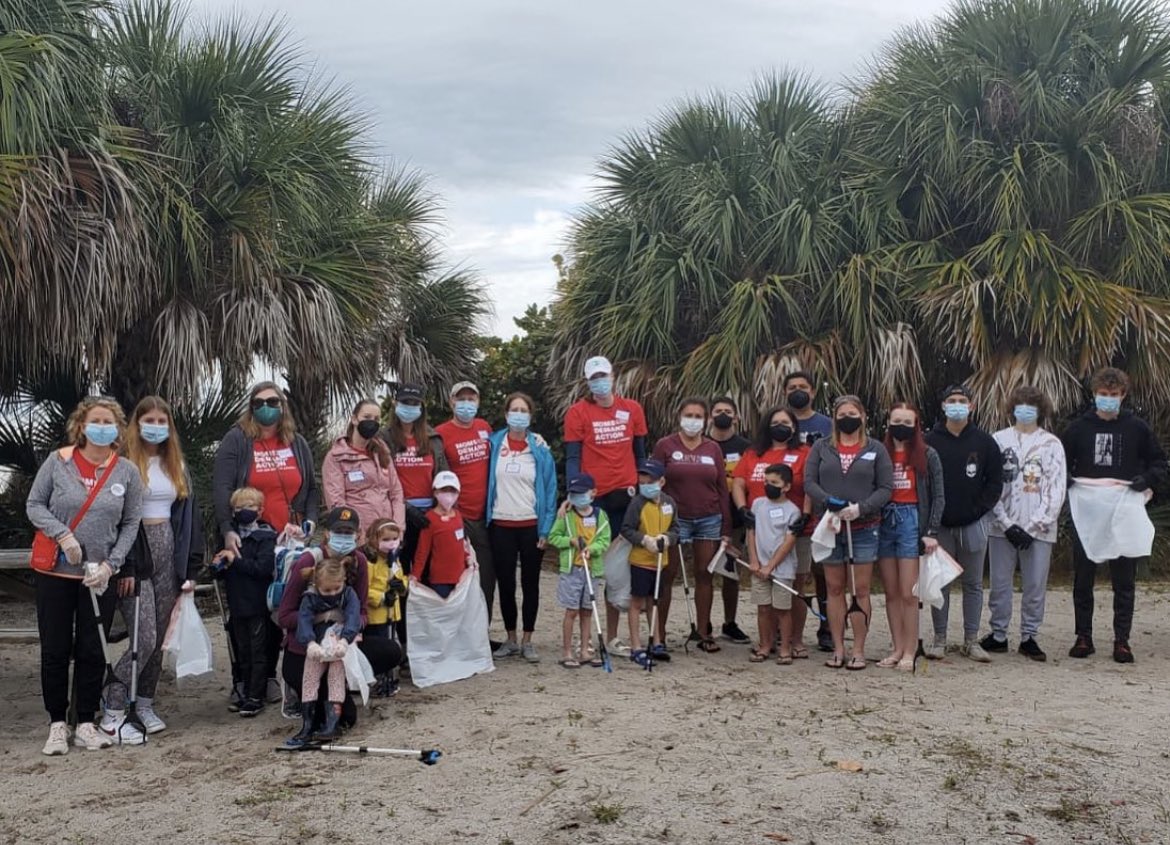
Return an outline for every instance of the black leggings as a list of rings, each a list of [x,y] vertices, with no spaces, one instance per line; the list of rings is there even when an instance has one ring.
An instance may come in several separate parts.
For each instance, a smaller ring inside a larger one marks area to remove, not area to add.
[[[517,622],[516,585],[517,558],[519,562],[522,593],[523,631],[530,634],[534,631],[539,605],[540,570],[544,552],[537,546],[539,540],[537,526],[519,527],[504,527],[493,523],[490,527],[490,541],[495,568],[501,614],[506,631],[515,631]]]
[[[105,672],[105,662],[89,589],[78,579],[58,577],[37,573],[35,577],[36,605],[41,655],[41,680],[43,701],[51,722],[66,721],[69,705],[69,663],[73,659],[75,670],[74,687],[76,694],[75,707],[78,724],[92,722],[99,706]],[[101,614],[112,617],[115,587],[111,585],[101,599]]]

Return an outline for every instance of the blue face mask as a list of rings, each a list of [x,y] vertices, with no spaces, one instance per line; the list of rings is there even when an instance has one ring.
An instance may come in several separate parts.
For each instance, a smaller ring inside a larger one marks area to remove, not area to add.
[[[165,424],[160,424],[140,423],[140,433],[143,440],[147,443],[157,445],[166,441],[169,437],[169,426]]]
[[[964,421],[968,419],[970,412],[970,406],[963,403],[945,403],[943,407],[945,415],[948,420],[959,421]]]
[[[253,417],[257,423],[263,426],[275,425],[281,419],[282,411],[279,407],[275,408],[265,405],[252,411]]]
[[[1038,419],[1039,415],[1039,409],[1035,406],[1021,404],[1016,406],[1013,411],[1013,415],[1018,423],[1027,424],[1035,423]]]
[[[468,423],[474,419],[478,411],[478,402],[467,400],[457,400],[454,405],[454,416],[459,422]]]
[[[107,425],[92,423],[86,423],[84,430],[86,440],[94,445],[103,447],[112,445],[116,440],[118,435],[118,430],[116,425]]]
[[[530,424],[531,416],[528,412],[509,412],[506,416],[507,425],[514,430],[527,430]]]
[[[644,498],[653,500],[658,498],[661,488],[659,484],[655,482],[656,483],[639,483],[639,493]]]
[[[597,378],[589,380],[588,384],[590,392],[595,396],[600,397],[605,397],[611,395],[613,386],[613,382],[612,378],[607,377],[603,378]]]
[[[583,493],[575,493],[569,494],[569,500],[571,505],[577,508],[586,508],[592,505],[594,499],[593,494],[589,492]]]
[[[353,552],[357,545],[357,540],[356,535],[348,534],[330,534],[328,544],[331,550],[342,556],[347,555]]]
[[[419,405],[411,405],[399,403],[395,405],[394,412],[398,419],[402,422],[408,424],[412,423],[418,420],[422,413],[422,407]]]
[[[1117,413],[1121,410],[1122,399],[1118,397],[1099,395],[1095,395],[1095,403],[1097,410],[1106,413]]]

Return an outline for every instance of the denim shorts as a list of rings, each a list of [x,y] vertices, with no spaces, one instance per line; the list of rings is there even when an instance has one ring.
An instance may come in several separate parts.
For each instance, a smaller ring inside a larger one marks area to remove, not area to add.
[[[852,533],[853,557],[854,563],[865,564],[873,563],[877,558],[878,554],[879,524],[864,528],[853,528]],[[844,564],[848,557],[848,546],[847,531],[844,524],[837,535],[835,548],[829,557],[822,562],[826,565],[833,565]]]
[[[688,543],[694,540],[710,540],[718,542],[721,538],[722,524],[722,517],[719,513],[713,515],[690,519],[679,517],[676,523],[679,530],[679,543]]]
[[[919,555],[919,539],[918,508],[916,504],[887,504],[883,509],[879,533],[878,558],[917,559]]]

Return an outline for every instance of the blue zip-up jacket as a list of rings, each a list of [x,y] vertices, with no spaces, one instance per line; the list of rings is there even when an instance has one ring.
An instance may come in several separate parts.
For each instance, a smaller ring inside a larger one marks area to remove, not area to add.
[[[536,469],[536,505],[538,534],[539,538],[547,538],[555,519],[558,506],[557,493],[556,465],[550,449],[541,436],[529,431],[525,434],[527,444],[534,457]],[[505,428],[494,433],[490,438],[491,452],[485,518],[489,525],[496,500],[496,473],[500,452],[509,430]]]

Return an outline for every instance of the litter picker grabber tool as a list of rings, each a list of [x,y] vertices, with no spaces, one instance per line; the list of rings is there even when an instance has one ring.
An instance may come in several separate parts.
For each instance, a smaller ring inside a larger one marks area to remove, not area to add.
[[[852,522],[846,519],[845,523],[847,543],[847,563],[849,571],[850,589],[851,596],[846,618],[850,618],[855,613],[861,613],[865,624],[868,628],[869,622],[869,616],[858,603],[855,581],[855,567],[852,528]]]
[[[116,676],[110,655],[108,642],[102,620],[97,594],[93,588],[89,588],[94,616],[105,663],[104,681],[102,691],[105,699],[105,690],[112,686],[119,685],[126,689],[126,685]],[[145,730],[142,734],[145,738]]]
[[[665,541],[661,537],[657,539],[658,548],[656,562],[656,570],[653,602],[649,632],[646,669],[648,672],[652,671],[654,663],[654,648],[657,629],[658,607]]]
[[[800,600],[805,604],[809,612],[821,621],[826,621],[826,617],[813,607],[813,602],[816,597],[800,593],[776,577],[774,572],[772,579],[773,583],[787,591]],[[750,569],[750,564],[741,558],[732,555],[728,551],[728,557],[746,569]]]
[[[920,556],[919,561],[918,583],[916,590],[918,597],[918,624],[919,628],[916,651],[913,658],[912,669],[912,674],[918,674],[920,661],[922,665],[921,674],[927,674],[927,664],[924,646],[922,620],[922,612],[924,604],[921,595],[923,579],[923,557]]]
[[[309,742],[298,747],[277,746],[275,750],[279,752],[314,752],[348,753],[364,756],[378,756],[399,757],[417,760],[425,765],[430,766],[437,764],[442,756],[441,750],[433,749],[398,749],[367,746],[359,746],[343,745],[315,742]]]
[[[680,547],[680,567],[682,574],[684,594],[690,628],[688,636],[684,643],[684,652],[689,655],[689,643],[694,642],[702,642],[703,638],[699,633],[696,624],[694,602],[689,586],[689,581],[687,575],[687,564]]]
[[[219,581],[213,574],[212,582],[214,593],[226,638],[227,648],[233,679],[233,686],[236,682],[238,671],[238,667],[232,634],[226,609],[222,597]]]
[[[580,552],[592,609],[592,613],[596,630],[598,653],[606,672],[612,673],[613,669],[611,658],[605,643],[600,621],[592,576],[590,570],[590,560],[588,549],[581,549]]]
[[[141,580],[135,578],[133,631],[131,637],[131,679],[125,717],[118,729],[120,742],[123,738],[122,733],[128,724],[139,731],[145,743],[148,733],[146,727],[137,711],[137,700],[139,669],[139,633],[141,621],[140,605],[141,601]]]

